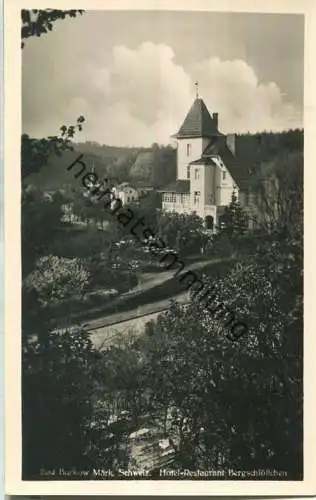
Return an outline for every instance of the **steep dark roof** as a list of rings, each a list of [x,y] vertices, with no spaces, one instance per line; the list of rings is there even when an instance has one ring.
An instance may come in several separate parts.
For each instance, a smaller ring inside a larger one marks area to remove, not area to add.
[[[234,155],[230,149],[229,149],[226,143],[226,136],[222,136],[213,139],[204,150],[201,158],[191,163],[192,164],[217,165],[216,164],[211,157],[220,156],[222,160],[238,187],[242,190],[248,189],[249,181],[249,170],[251,166],[251,160],[250,155],[242,155],[238,146],[238,139],[236,136],[236,150]]]
[[[172,182],[164,188],[162,188],[158,191],[163,192],[184,193],[189,193],[190,191],[190,181],[188,180],[177,180]]]
[[[221,135],[218,130],[216,122],[211,116],[204,102],[201,98],[196,98],[191,107],[181,127],[175,137],[179,138],[186,137],[209,137],[214,136]]]
[[[249,170],[250,166],[247,160],[242,158],[237,155],[233,155],[233,154],[227,146],[226,144],[220,148],[219,154],[223,162],[237,185],[242,191],[247,189],[249,185]]]

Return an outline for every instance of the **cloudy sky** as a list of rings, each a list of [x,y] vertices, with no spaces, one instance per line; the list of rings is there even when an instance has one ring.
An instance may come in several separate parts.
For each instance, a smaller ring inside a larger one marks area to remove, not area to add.
[[[211,112],[218,111],[220,128],[223,133],[268,130],[279,130],[303,126],[303,88],[304,24],[303,16],[278,14],[252,14],[201,12],[89,11],[79,18],[56,21],[52,32],[39,38],[27,39],[23,53],[22,101],[23,131],[35,137],[54,135],[62,124],[72,124],[81,113],[86,117],[85,127],[78,140],[93,140],[107,145],[146,146],[154,142],[167,143],[180,126],[194,98],[194,81],[199,81],[200,94]]]

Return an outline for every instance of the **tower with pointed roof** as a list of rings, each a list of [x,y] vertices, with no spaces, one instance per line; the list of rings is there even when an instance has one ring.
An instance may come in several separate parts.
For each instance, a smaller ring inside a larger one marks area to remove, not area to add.
[[[169,212],[175,212],[184,214],[195,213],[204,219],[206,227],[213,230],[221,224],[221,218],[230,202],[234,192],[239,199],[247,191],[248,168],[247,161],[240,159],[237,153],[235,134],[225,135],[219,131],[218,122],[218,113],[210,114],[203,100],[199,96],[197,91],[196,97],[183,122],[177,133],[173,135],[177,140],[177,180],[162,189],[162,209]]]
[[[179,130],[174,136],[177,140],[177,178],[183,180],[190,179],[190,163],[202,156],[204,150],[212,138],[222,135],[218,129],[218,116],[216,112],[211,116],[202,98],[196,97]]]

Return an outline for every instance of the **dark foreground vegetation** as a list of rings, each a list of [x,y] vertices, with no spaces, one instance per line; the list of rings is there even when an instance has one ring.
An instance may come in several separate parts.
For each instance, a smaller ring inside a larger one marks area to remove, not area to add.
[[[79,231],[60,221],[62,201],[59,194],[48,203],[38,189],[24,190],[22,225],[24,277],[23,297],[23,478],[41,478],[42,471],[65,469],[88,470],[110,468],[114,474],[121,468],[132,468],[129,434],[139,428],[151,426],[164,437],[171,438],[175,448],[173,466],[206,469],[275,469],[288,472],[287,479],[302,478],[302,352],[303,347],[302,304],[302,181],[295,176],[303,165],[284,153],[284,164],[276,163],[277,168],[292,169],[293,183],[290,178],[280,185],[279,210],[283,217],[269,218],[269,224],[258,229],[259,234],[246,235],[235,217],[232,203],[230,222],[206,248],[202,237],[194,247],[200,223],[192,219],[183,236],[191,233],[193,255],[202,244],[213,256],[234,254],[239,262],[225,271],[222,277],[204,276],[214,290],[215,296],[248,322],[250,332],[238,342],[231,343],[217,317],[194,301],[186,309],[174,303],[168,312],[160,315],[157,322],[148,324],[144,337],[133,340],[133,334],[102,352],[95,351],[87,333],[67,331],[67,317],[75,307],[75,303],[84,305],[85,297],[95,285],[108,289],[129,280],[123,291],[134,286],[140,269],[126,266],[132,260],[141,262],[137,248],[127,244],[115,244],[124,238],[119,229],[115,234],[114,221],[109,219],[110,231],[99,232],[94,224]],[[190,245],[183,243],[180,228],[176,232],[177,219],[168,218],[147,207],[146,212],[166,242],[184,252]],[[291,195],[291,212],[285,209]]]

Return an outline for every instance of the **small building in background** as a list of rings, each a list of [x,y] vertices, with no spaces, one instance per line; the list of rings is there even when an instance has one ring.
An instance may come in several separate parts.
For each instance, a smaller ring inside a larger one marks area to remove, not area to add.
[[[122,203],[122,205],[126,205],[126,204],[138,202],[139,198],[139,194],[137,189],[136,189],[128,183],[124,182],[124,183],[120,184],[117,186],[113,187],[112,191],[116,199],[120,199]]]

